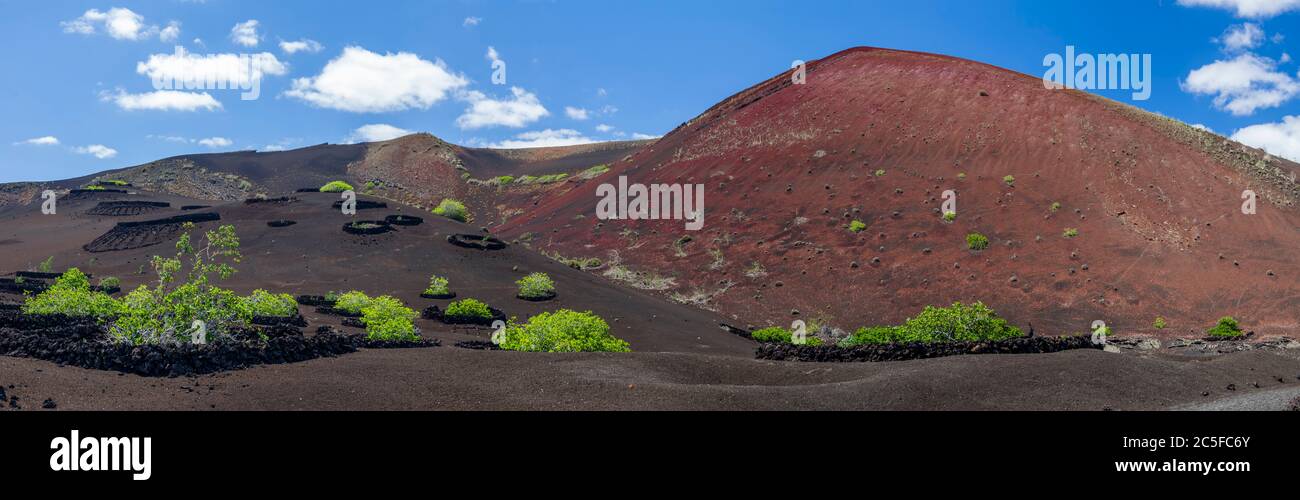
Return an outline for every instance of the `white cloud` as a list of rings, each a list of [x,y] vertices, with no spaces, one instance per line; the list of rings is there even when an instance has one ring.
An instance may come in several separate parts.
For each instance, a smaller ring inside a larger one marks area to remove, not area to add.
[[[663,136],[658,135],[652,135],[640,133],[632,133],[631,136],[632,139],[636,140],[657,139]]]
[[[231,146],[234,142],[229,139],[222,137],[211,137],[198,140],[197,143],[206,147],[213,148],[222,148]]]
[[[99,159],[107,159],[115,157],[119,151],[100,144],[95,144],[87,146],[74,148],[74,151],[80,154],[85,154],[92,155]]]
[[[523,127],[550,114],[535,95],[517,87],[512,87],[512,97],[498,100],[490,98],[481,92],[475,91],[463,92],[460,98],[471,104],[457,120],[457,125],[462,129],[474,129],[492,126]]]
[[[480,24],[482,20],[480,17],[471,16],[465,18],[463,22],[463,26],[467,28],[470,27],[476,26]]]
[[[577,120],[587,120],[589,117],[589,111],[582,108],[578,108],[570,106],[565,106],[565,113],[570,119]]]
[[[237,82],[242,85],[254,79],[260,80],[266,75],[285,75],[288,71],[287,65],[278,60],[274,54],[267,52],[243,56],[231,53],[200,55],[189,53],[182,47],[176,47],[173,53],[152,54],[146,61],[137,63],[136,73],[147,76],[154,82],[168,81],[177,82]]]
[[[72,33],[86,35],[93,35],[101,30],[114,39],[134,41],[148,38],[158,31],[157,26],[146,25],[144,17],[128,9],[114,7],[105,12],[94,9],[87,10],[82,16],[69,21],[64,21],[60,23],[65,33]]]
[[[323,48],[322,44],[314,40],[308,39],[302,39],[295,41],[286,41],[282,40],[279,45],[282,51],[290,55],[300,52],[306,52],[313,53],[320,52]]]
[[[605,124],[598,124],[595,128],[598,132],[607,133],[613,131],[615,127]]]
[[[170,21],[167,26],[160,31],[159,36],[159,40],[166,43],[171,43],[175,41],[179,38],[181,31],[180,26],[180,22],[176,21]]]
[[[284,94],[300,99],[319,107],[354,112],[385,112],[412,109],[426,109],[447,97],[450,92],[468,85],[468,78],[452,73],[441,60],[426,61],[414,54],[403,52],[381,55],[359,47],[350,46],[345,48],[340,56],[330,61],[316,77],[295,79],[292,88]]]
[[[1281,123],[1268,123],[1249,126],[1236,131],[1230,138],[1242,143],[1262,149],[1271,154],[1300,162],[1300,116],[1286,116]]]
[[[1233,10],[1238,17],[1253,18],[1266,18],[1290,11],[1300,9],[1300,0],[1177,0],[1177,4],[1188,7],[1208,7]]]
[[[1224,46],[1225,50],[1232,52],[1238,52],[1252,49],[1259,46],[1265,40],[1265,33],[1257,24],[1251,23],[1242,23],[1244,24],[1230,26],[1218,40]]]
[[[1270,59],[1247,53],[1226,61],[1217,61],[1192,71],[1182,84],[1184,90],[1195,94],[1214,95],[1215,106],[1238,116],[1250,115],[1258,109],[1276,107],[1300,94],[1300,80],[1276,69],[1276,63]]]
[[[1213,129],[1203,124],[1196,124],[1190,125],[1194,128],[1205,131],[1213,133],[1214,131]]]
[[[519,134],[513,139],[509,139],[490,145],[491,148],[510,149],[544,147],[564,146],[593,143],[597,141],[586,137],[576,130],[568,129],[547,129],[539,131],[532,131]]]
[[[60,142],[58,138],[53,136],[42,136],[14,143],[14,145],[23,145],[46,146],[58,145]]]
[[[608,93],[606,89],[602,87],[597,89],[596,93],[598,97],[605,97],[609,94]]]
[[[344,143],[371,142],[385,141],[412,134],[414,132],[387,124],[367,124],[356,129],[345,139]]]
[[[256,47],[260,41],[261,37],[256,30],[260,22],[256,20],[250,20],[236,24],[231,30],[230,37],[233,42],[244,47]]]
[[[497,62],[503,62],[499,55],[499,53],[493,46],[489,46],[487,52],[485,56],[488,60],[494,62],[493,67],[495,68]]]
[[[145,110],[180,111],[212,110],[221,109],[222,105],[207,93],[197,93],[169,90],[157,91],[138,94],[130,94],[120,89],[115,93],[101,93],[101,100],[113,102],[121,109],[130,111]]]

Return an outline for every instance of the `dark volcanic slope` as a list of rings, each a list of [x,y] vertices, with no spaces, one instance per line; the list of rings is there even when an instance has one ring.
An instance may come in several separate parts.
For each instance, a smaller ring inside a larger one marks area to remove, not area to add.
[[[75,266],[98,277],[119,276],[126,291],[156,278],[147,263],[153,254],[172,255],[175,235],[156,245],[127,250],[93,253],[81,248],[120,222],[163,218],[183,213],[219,213],[221,221],[199,223],[197,232],[232,223],[240,237],[243,259],[237,274],[223,285],[245,294],[258,287],[278,293],[321,295],[329,291],[361,290],[371,295],[392,294],[418,310],[430,305],[446,306],[450,301],[419,298],[432,273],[447,277],[459,298],[475,297],[522,320],[538,312],[563,308],[593,311],[609,321],[614,334],[630,342],[634,350],[713,353],[736,356],[751,356],[754,344],[718,328],[719,317],[635,290],[626,290],[596,276],[580,272],[523,248],[511,247],[497,251],[470,250],[452,245],[445,240],[450,233],[476,232],[474,228],[390,202],[389,208],[360,210],[354,219],[330,207],[338,195],[322,193],[295,194],[300,201],[289,203],[224,203],[205,210],[181,211],[178,207],[198,201],[140,192],[136,194],[93,194],[85,198],[60,201],[58,215],[41,215],[38,206],[6,209],[0,239],[6,242],[0,261],[0,272],[24,270],[52,255],[57,270]],[[398,226],[396,232],[364,238],[344,233],[341,228],[347,221],[380,219],[389,214],[419,214],[426,220],[418,226]],[[515,299],[517,279],[536,270],[553,276],[560,296],[544,303]],[[172,207],[130,217],[95,216],[84,213],[105,200],[151,200],[171,202]],[[490,329],[454,327],[421,318],[418,323],[428,338],[441,338],[447,346],[459,340],[488,338]],[[304,307],[307,318],[317,324],[338,324],[338,318],[319,315]],[[295,220],[297,224],[282,228],[267,227],[268,220]],[[0,300],[15,301],[20,298],[0,294]]]
[[[544,203],[498,230],[511,237],[531,233],[535,246],[571,257],[617,257],[632,269],[676,279],[671,293],[752,323],[789,322],[792,310],[845,327],[899,322],[929,304],[984,300],[1020,326],[1031,322],[1041,332],[1080,332],[1100,318],[1122,333],[1149,331],[1157,314],[1168,319],[1167,335],[1199,334],[1221,315],[1236,315],[1247,328],[1266,333],[1294,333],[1300,324],[1300,189],[1293,179],[1298,165],[1191,127],[1081,92],[1044,89],[1040,79],[965,60],[927,54],[862,48],[838,53],[809,64],[807,85],[791,85],[788,72],[731,97],[639,152],[596,181],[612,182],[621,174],[638,183],[698,183],[706,185],[706,224],[703,232],[687,233],[681,221],[596,221],[596,182],[589,182]],[[950,189],[957,193],[957,219],[949,224],[940,219],[941,193]],[[981,253],[967,250],[964,236],[972,231],[987,235],[992,245]],[[1259,194],[1258,214],[1241,214],[1241,195],[1247,188]],[[860,234],[845,229],[856,218],[868,225]]]

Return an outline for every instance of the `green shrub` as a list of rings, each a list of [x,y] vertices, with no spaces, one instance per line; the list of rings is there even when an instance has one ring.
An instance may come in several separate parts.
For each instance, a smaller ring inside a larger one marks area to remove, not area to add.
[[[98,286],[103,289],[116,288],[120,288],[121,283],[119,278],[108,276],[100,279]]]
[[[47,273],[52,272],[53,266],[52,264],[54,256],[50,256],[39,264],[37,268],[37,271]]]
[[[1063,231],[1062,236],[1066,238],[1073,238],[1079,235],[1077,228],[1067,228]]]
[[[963,180],[966,178],[966,174],[963,172],[957,174],[957,179],[959,180]]]
[[[966,236],[966,240],[969,249],[978,251],[986,249],[989,245],[989,241],[987,237],[979,233],[971,233]]]
[[[590,179],[606,173],[610,170],[609,166],[605,164],[599,164],[591,167],[579,173],[577,177],[584,179]]]
[[[1243,333],[1236,319],[1230,316],[1224,316],[1218,320],[1217,325],[1206,332],[1213,337],[1221,337],[1228,338],[1241,336]]]
[[[532,317],[524,325],[516,324],[512,321],[507,327],[500,348],[508,350],[534,352],[630,352],[629,343],[611,335],[606,321],[590,312],[576,312],[565,308],[552,312],[544,312]]]
[[[885,175],[886,171],[883,169],[878,169],[874,171],[874,175],[877,177],[881,177]]]
[[[510,175],[502,175],[492,179],[496,184],[501,185],[506,185],[511,183],[515,181],[515,177]]]
[[[526,298],[542,298],[554,294],[555,290],[554,282],[546,273],[536,272],[528,275],[515,282],[519,288],[519,296]]]
[[[459,201],[449,198],[444,200],[431,212],[444,217],[462,222],[468,222],[468,211],[465,205]]]
[[[125,186],[129,184],[126,181],[114,179],[110,179],[106,180],[102,180],[97,183],[101,184],[105,184],[117,186]]]
[[[1004,183],[1005,183],[1009,186],[1013,186],[1015,181],[1015,180],[1014,176],[1010,175],[1006,175],[1003,179]]]
[[[274,294],[261,289],[255,289],[251,295],[243,299],[245,304],[252,316],[291,317],[298,314],[298,303],[290,294]]]
[[[957,213],[953,211],[947,211],[943,213],[942,218],[944,221],[951,222],[955,220]]]
[[[84,190],[93,191],[102,191],[106,189],[104,186],[99,185],[95,184],[97,185],[88,185],[83,187]]]
[[[929,343],[943,342],[1003,340],[1022,336],[1020,329],[1009,324],[981,302],[966,305],[956,301],[950,308],[927,306],[917,317],[909,319],[902,325],[893,327],[887,326],[864,327],[859,329],[850,337],[841,342],[840,346],[848,347],[855,345],[908,342]]]
[[[391,341],[415,341],[421,339],[412,321],[418,316],[415,311],[407,307],[398,299],[386,295],[371,299],[361,310],[362,315],[361,320],[366,325],[367,337],[372,340]]]
[[[866,229],[867,225],[863,222],[859,220],[852,220],[847,228],[852,232],[857,233],[862,231]]]
[[[346,191],[350,191],[354,190],[353,186],[346,182],[342,181],[331,181],[320,188],[320,192],[335,193],[340,193]]]
[[[481,301],[471,298],[467,298],[450,303],[444,313],[444,317],[457,320],[490,320],[493,316],[488,305]]]
[[[71,268],[55,280],[54,284],[36,296],[27,298],[22,307],[23,313],[32,315],[53,314],[61,314],[74,317],[91,317],[103,321],[110,320],[120,312],[120,306],[113,298],[102,292],[92,291],[87,278],[78,268]]]
[[[358,291],[350,291],[338,296],[334,308],[352,314],[358,314],[362,313],[362,309],[370,303],[371,299],[365,293]]]
[[[190,331],[193,321],[203,321],[209,337],[227,335],[236,329],[247,326],[252,315],[244,300],[233,292],[210,284],[215,279],[226,279],[236,271],[228,262],[238,262],[241,257],[238,250],[240,243],[232,225],[224,225],[213,231],[208,231],[201,246],[194,246],[188,232],[183,233],[176,244],[177,253],[171,258],[154,256],[151,263],[158,276],[158,283],[153,287],[142,285],[122,299],[121,315],[111,324],[110,333],[117,340],[133,344],[173,342],[190,343]],[[183,227],[186,232],[195,226],[187,222]]]
[[[1161,316],[1157,316],[1153,324],[1154,327],[1158,329],[1162,329],[1166,328],[1167,324],[1166,319]]]
[[[751,333],[751,338],[756,341],[764,342],[793,343],[793,332],[785,328],[777,326],[773,326],[756,330]],[[820,338],[810,335],[805,335],[805,345],[821,345],[822,343]]]
[[[1062,207],[1061,203],[1057,202],[1053,202],[1049,208],[1050,212],[1054,213],[1060,210]]]
[[[446,278],[434,275],[430,279],[429,286],[425,289],[424,294],[431,295],[450,295],[449,282]]]

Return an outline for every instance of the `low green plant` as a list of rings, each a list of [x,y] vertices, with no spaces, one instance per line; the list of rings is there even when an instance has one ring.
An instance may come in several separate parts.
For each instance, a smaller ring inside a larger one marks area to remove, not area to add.
[[[441,201],[439,205],[432,211],[435,214],[461,222],[468,222],[468,211],[465,205],[461,202],[457,200],[448,198]]]
[[[432,275],[428,286],[423,293],[429,295],[441,296],[450,294],[449,284],[449,280],[440,276]]]
[[[362,315],[361,320],[366,327],[367,337],[372,340],[389,341],[416,341],[421,339],[413,322],[418,315],[413,309],[407,307],[399,300],[393,297],[385,295],[371,299],[361,310]]]
[[[1219,319],[1216,325],[1206,332],[1212,337],[1229,338],[1242,336],[1243,332],[1240,327],[1237,320],[1230,316],[1224,316]]]
[[[247,297],[243,299],[244,305],[253,316],[286,317],[295,316],[298,312],[298,303],[290,294],[274,294],[262,289],[256,289]]]
[[[1079,235],[1077,228],[1066,228],[1061,235],[1065,238],[1073,238]]]
[[[515,181],[515,177],[510,175],[503,175],[493,178],[492,180],[495,184],[500,185],[506,185],[511,183]]]
[[[611,335],[608,323],[590,311],[578,312],[566,309],[551,312],[544,312],[532,317],[525,324],[516,324],[513,319],[507,326],[500,348],[508,350],[534,352],[629,352],[630,348],[627,342]]]
[[[911,342],[926,343],[1003,340],[1023,336],[1021,330],[1009,324],[981,302],[968,305],[956,301],[951,307],[927,306],[919,315],[898,326],[876,326],[860,328],[851,336],[840,342],[840,347],[851,347],[856,345]]]
[[[1049,208],[1050,212],[1054,213],[1059,211],[1062,207],[1061,203],[1057,202],[1053,202],[1050,206]]]
[[[853,220],[849,223],[848,228],[851,232],[858,233],[866,229],[867,225],[863,222],[859,220]]]
[[[874,175],[877,177],[881,177],[885,175],[886,171],[883,169],[878,169],[874,171]]]
[[[751,338],[756,341],[761,342],[793,343],[793,331],[779,326],[772,326],[752,331]],[[805,345],[822,345],[821,339],[808,334],[805,338]]]
[[[519,288],[519,296],[526,298],[543,298],[555,294],[555,286],[553,281],[547,274],[539,272],[534,272],[522,278],[516,282]]]
[[[119,288],[121,283],[120,279],[116,277],[111,276],[107,276],[100,279],[98,286],[102,289]]]
[[[363,308],[370,303],[371,299],[365,293],[358,291],[350,291],[337,296],[334,308],[352,314],[360,314]]]
[[[969,233],[966,237],[966,241],[970,250],[975,250],[977,251],[986,249],[989,245],[989,239],[985,236],[979,233]]]
[[[48,258],[43,261],[36,267],[39,272],[47,273],[52,272],[53,266],[53,256],[49,256]]]
[[[83,187],[84,190],[93,191],[104,191],[106,188],[103,186],[96,184],[92,185],[88,185]]]
[[[1007,175],[1003,177],[1004,184],[1005,183],[1009,186],[1013,186],[1015,182],[1015,177],[1011,175]]]
[[[340,193],[346,191],[350,191],[354,190],[352,185],[343,181],[331,181],[320,188],[320,192],[335,193]]]
[[[105,184],[117,186],[125,186],[129,184],[125,181],[116,179],[108,179],[99,181],[99,184]]]
[[[28,297],[21,308],[24,313],[34,315],[59,314],[75,317],[91,317],[101,321],[112,320],[121,310],[120,304],[107,294],[92,290],[87,277],[77,268],[71,268],[55,280],[54,284],[34,297]]]
[[[492,312],[487,304],[481,301],[471,298],[468,298],[450,303],[443,315],[447,318],[458,320],[490,320],[493,316]]]
[[[957,174],[957,179],[959,180],[963,180],[966,178],[966,174],[963,172]]]
[[[582,179],[590,179],[606,173],[610,170],[609,166],[605,164],[599,164],[601,165],[596,165],[582,171],[576,176]]]
[[[947,222],[951,222],[955,220],[957,213],[953,211],[945,211],[942,216],[942,219]]]
[[[1157,316],[1153,324],[1154,328],[1158,329],[1162,329],[1166,328],[1167,324],[1166,319],[1161,316]]]

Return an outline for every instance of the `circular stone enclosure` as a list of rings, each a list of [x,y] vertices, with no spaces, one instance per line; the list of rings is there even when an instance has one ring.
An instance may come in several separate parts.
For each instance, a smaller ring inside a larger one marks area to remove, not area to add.
[[[392,225],[384,221],[366,220],[349,222],[343,225],[343,231],[355,235],[374,235],[386,233],[393,230]]]
[[[482,250],[500,250],[506,248],[506,243],[499,239],[491,236],[458,233],[447,236],[448,242],[454,245],[467,248]]]

